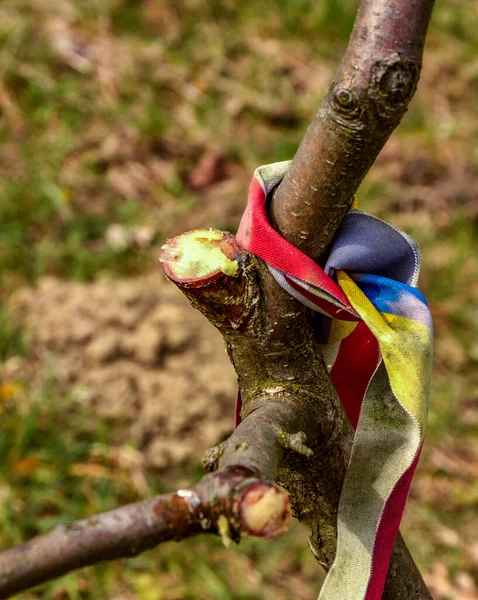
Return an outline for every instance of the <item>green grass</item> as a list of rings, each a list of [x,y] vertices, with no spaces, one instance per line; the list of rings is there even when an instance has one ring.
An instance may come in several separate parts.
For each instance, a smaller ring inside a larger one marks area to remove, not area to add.
[[[10,357],[15,356],[24,356],[26,353],[26,344],[23,330],[20,324],[14,320],[10,313],[4,306],[0,306],[0,365]]]
[[[2,522],[7,525],[2,528],[2,546],[6,547],[49,529],[57,523],[113,508],[117,500],[131,501],[137,498],[123,478],[114,476],[108,467],[98,469],[99,476],[91,479],[75,475],[75,468],[81,473],[81,466],[87,469],[93,450],[108,443],[108,426],[101,421],[96,420],[79,404],[60,394],[53,379],[37,391],[21,390],[8,401],[2,412],[2,429],[0,433],[0,460],[3,468],[2,473],[6,480],[3,484],[7,496],[2,505]],[[52,435],[51,426],[56,422],[65,426],[61,435]]]
[[[248,175],[258,163],[292,157],[317,103],[316,95],[294,89],[290,63],[284,57],[295,54],[299,63],[336,65],[351,30],[357,2],[330,0],[318,3],[302,0],[291,7],[281,0],[241,5],[231,2],[190,1],[178,6],[136,2],[87,2],[80,5],[62,0],[58,19],[41,1],[6,1],[0,9],[0,47],[6,107],[0,122],[0,258],[0,286],[5,290],[24,281],[32,282],[45,273],[83,280],[108,273],[128,275],[140,271],[151,254],[133,245],[121,251],[109,248],[104,236],[110,223],[132,226],[122,209],[124,203],[133,207],[136,223],[150,220],[158,238],[173,231],[173,223],[184,216],[184,202],[199,211],[204,198],[186,185],[185,174],[193,168],[212,139],[216,150]],[[475,99],[478,82],[475,57],[477,18],[471,2],[460,1],[452,6],[438,3],[429,40],[431,61],[435,55],[449,73],[447,96],[470,114],[466,135],[475,149],[477,136]],[[440,113],[429,109],[433,91],[424,89],[405,120],[402,131],[433,143],[443,134],[453,141],[464,138],[461,121],[455,120],[440,134]],[[132,169],[156,159],[166,164],[165,173],[137,184]],[[60,49],[71,43],[81,66]],[[117,181],[123,170],[126,182],[118,192],[118,183],[111,183],[112,175]],[[165,222],[162,209],[168,203],[177,206],[169,211]],[[277,96],[287,112],[276,114]],[[281,52],[266,44],[285,42]],[[236,101],[238,117],[227,108]],[[98,52],[107,56],[98,67]],[[234,221],[225,219],[224,226],[233,227]],[[442,47],[452,48],[447,56]]]
[[[85,517],[142,499],[145,490],[138,490],[135,478],[138,474],[137,451],[128,445],[118,446],[114,442],[114,432],[108,424],[97,419],[76,400],[59,392],[55,380],[51,378],[40,390],[34,391],[22,386],[2,403],[0,439],[0,463],[3,467],[0,482],[0,551],[49,530],[56,525]],[[202,537],[179,544],[172,543],[135,558],[109,564],[101,564],[38,587],[35,591],[26,593],[25,598],[57,598],[56,593],[70,600],[87,597],[104,599],[121,590],[128,590],[142,600],[168,599],[195,600],[206,598],[225,600],[248,600],[256,597],[273,598],[272,591],[261,592],[263,586],[274,584],[283,572],[296,572],[306,578],[314,577],[318,583],[320,578],[306,544],[304,533],[295,528],[292,532],[273,541],[245,540],[239,549],[226,550],[218,539]],[[194,467],[163,477],[147,477],[147,495],[164,492],[181,479],[195,480],[203,474]],[[282,598],[296,597],[285,583]],[[61,427],[61,434],[51,430],[54,423]]]
[[[138,203],[131,199],[121,207],[113,207],[109,214],[101,215],[86,212],[70,204],[67,191],[50,181],[38,176],[24,185],[13,182],[7,184],[4,189],[5,195],[0,201],[0,289],[11,288],[13,284],[25,282],[32,283],[40,276],[47,273],[53,273],[59,276],[79,280],[90,280],[105,271],[125,275],[137,272],[143,267],[147,253],[131,245],[119,249],[109,246],[105,238],[110,223],[116,223],[128,229],[133,221],[140,223],[145,220]]]

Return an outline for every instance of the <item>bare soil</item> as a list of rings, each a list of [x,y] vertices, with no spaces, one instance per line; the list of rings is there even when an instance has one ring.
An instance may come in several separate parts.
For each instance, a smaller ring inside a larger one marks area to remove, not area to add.
[[[197,461],[204,450],[231,432],[233,424],[233,408],[235,396],[235,375],[226,355],[221,337],[199,313],[192,309],[185,299],[163,275],[155,274],[141,278],[85,284],[66,282],[50,278],[42,280],[37,288],[25,288],[14,295],[11,302],[14,312],[25,322],[28,338],[29,355],[22,368],[29,380],[41,380],[53,373],[64,391],[71,391],[99,417],[124,425],[124,442],[131,441],[144,452],[146,466],[157,468],[171,467],[193,459]]]

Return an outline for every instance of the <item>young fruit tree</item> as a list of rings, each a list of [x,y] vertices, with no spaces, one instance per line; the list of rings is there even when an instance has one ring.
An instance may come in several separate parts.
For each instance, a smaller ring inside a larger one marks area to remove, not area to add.
[[[167,276],[221,333],[238,378],[236,427],[230,438],[206,452],[204,460],[207,473],[197,485],[63,526],[0,555],[0,598],[4,598],[85,565],[135,555],[164,542],[209,533],[222,536],[225,543],[246,536],[271,537],[283,529],[290,512],[306,528],[314,558],[328,573],[319,597],[324,600],[410,600],[432,598],[398,530],[410,483],[423,441],[431,348],[431,323],[424,299],[415,288],[419,269],[419,250],[409,236],[355,208],[354,193],[395,127],[401,120],[416,89],[433,0],[362,0],[344,58],[292,162],[258,168],[251,185],[248,204],[236,237],[218,230],[197,230],[180,235],[164,244],[161,260]]]

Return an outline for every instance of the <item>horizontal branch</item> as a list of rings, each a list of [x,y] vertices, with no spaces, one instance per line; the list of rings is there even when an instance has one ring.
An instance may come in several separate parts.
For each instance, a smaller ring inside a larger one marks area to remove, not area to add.
[[[195,486],[145,501],[132,504],[76,522],[58,526],[50,532],[0,554],[0,598],[5,598],[76,569],[103,561],[134,556],[167,541],[184,539],[202,533],[220,534],[225,543],[239,540],[241,536],[270,537],[283,530],[290,511],[288,495],[273,482],[276,477],[283,449],[272,424],[258,411],[246,420],[219,450],[208,453],[208,465],[221,463],[220,469],[214,473],[208,474]]]

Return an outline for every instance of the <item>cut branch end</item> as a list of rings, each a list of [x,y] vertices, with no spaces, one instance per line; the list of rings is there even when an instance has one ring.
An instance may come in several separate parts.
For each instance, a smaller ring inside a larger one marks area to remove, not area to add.
[[[185,233],[170,240],[162,247],[162,253],[160,259],[163,264],[166,275],[175,282],[179,283],[196,282],[196,286],[199,280],[208,280],[218,274],[222,273],[229,276],[235,276],[238,272],[238,264],[236,257],[239,251],[239,247],[235,238],[228,233],[213,229],[207,230],[196,230]]]
[[[287,494],[268,482],[259,482],[249,485],[243,493],[239,501],[239,511],[241,524],[243,532],[249,535],[257,537],[272,537],[287,528],[286,521],[290,514],[290,504]]]

